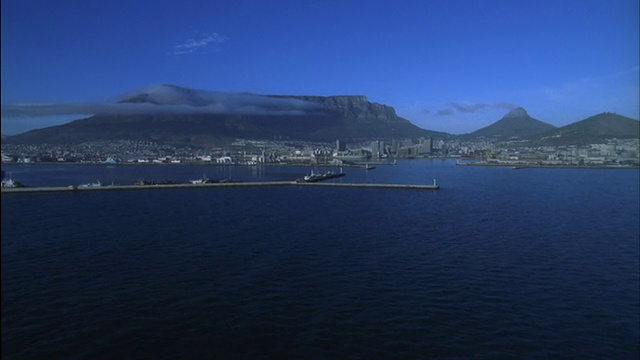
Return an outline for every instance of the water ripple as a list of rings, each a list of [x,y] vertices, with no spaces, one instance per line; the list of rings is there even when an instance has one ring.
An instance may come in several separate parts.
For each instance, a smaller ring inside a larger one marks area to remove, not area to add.
[[[637,358],[639,346],[639,248],[637,175],[618,175],[619,188],[599,189],[597,197],[585,189],[575,190],[573,184],[587,187],[579,173],[543,172],[557,187],[537,186],[536,176],[519,178],[517,186],[502,178],[514,172],[479,170],[477,176],[494,185],[479,190],[460,182],[457,191],[426,192],[331,189],[241,189],[91,194],[12,197],[2,201],[2,359],[43,358],[241,358],[395,359],[414,358]]]

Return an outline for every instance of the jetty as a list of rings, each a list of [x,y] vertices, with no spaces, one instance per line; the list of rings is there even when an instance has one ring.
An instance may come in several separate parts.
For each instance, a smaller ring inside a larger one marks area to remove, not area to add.
[[[437,190],[441,187],[436,183],[434,178],[434,183],[426,185],[414,184],[382,184],[360,183],[342,183],[320,182],[277,181],[261,182],[238,182],[216,183],[204,183],[194,184],[190,183],[170,184],[140,185],[106,185],[91,187],[80,187],[76,186],[60,187],[28,187],[6,188],[1,189],[1,194],[40,193],[63,192],[86,192],[105,191],[128,190],[152,190],[185,189],[219,188],[265,187],[284,186],[307,187],[362,188],[397,189],[428,190]]]

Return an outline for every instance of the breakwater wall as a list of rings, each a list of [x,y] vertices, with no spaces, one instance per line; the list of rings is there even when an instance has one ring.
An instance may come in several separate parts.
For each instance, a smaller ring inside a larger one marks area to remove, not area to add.
[[[240,182],[224,183],[202,184],[171,184],[149,185],[113,185],[90,187],[33,187],[1,188],[1,194],[13,194],[63,192],[81,192],[104,191],[129,190],[160,190],[196,188],[218,188],[241,187],[262,187],[285,186],[310,187],[330,187],[353,188],[370,188],[393,189],[434,190],[438,190],[441,186],[435,185],[395,184],[344,183],[302,183],[294,181],[274,181],[270,182]]]

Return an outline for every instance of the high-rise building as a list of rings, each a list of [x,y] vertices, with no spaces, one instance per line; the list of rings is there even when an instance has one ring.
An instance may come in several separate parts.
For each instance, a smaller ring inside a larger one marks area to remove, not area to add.
[[[433,152],[433,143],[432,138],[426,138],[422,137],[419,142],[420,144],[420,148],[419,153],[422,154],[429,154]]]
[[[371,146],[372,156],[375,157],[380,157],[384,152],[384,142],[382,141],[377,141],[377,140],[371,142]]]

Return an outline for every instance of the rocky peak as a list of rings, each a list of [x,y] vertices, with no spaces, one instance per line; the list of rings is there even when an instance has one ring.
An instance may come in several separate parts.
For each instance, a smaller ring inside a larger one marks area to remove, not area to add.
[[[525,109],[521,107],[515,108],[517,109],[512,110],[506,114],[503,118],[514,118],[525,117],[529,117],[529,116]]]

